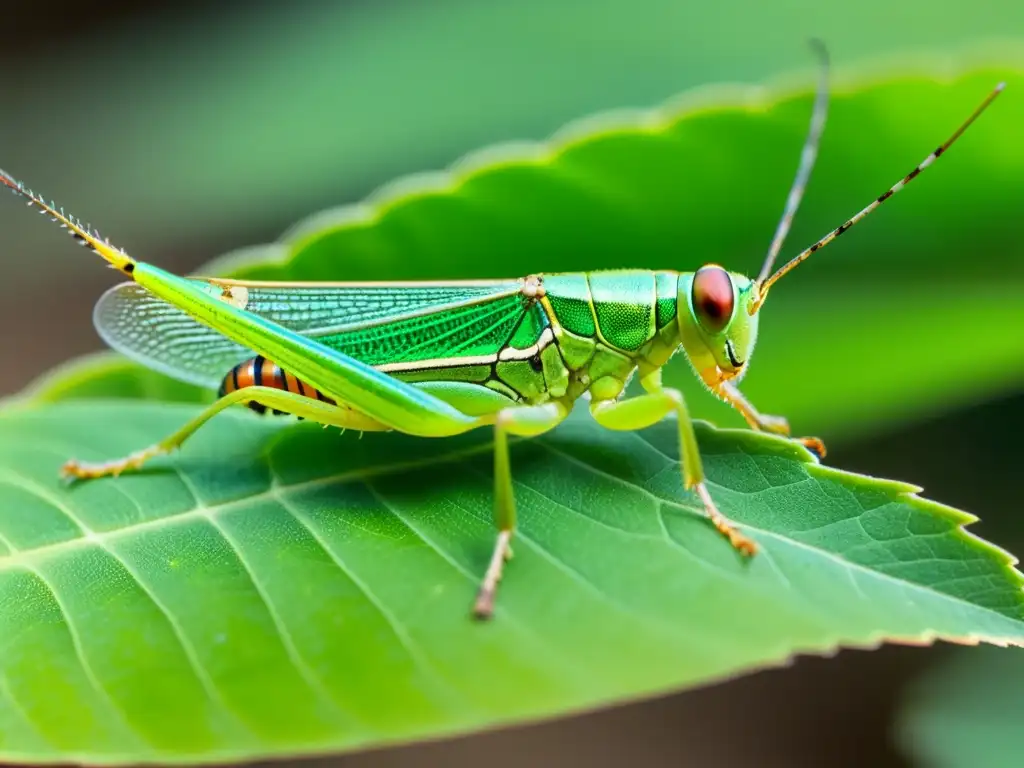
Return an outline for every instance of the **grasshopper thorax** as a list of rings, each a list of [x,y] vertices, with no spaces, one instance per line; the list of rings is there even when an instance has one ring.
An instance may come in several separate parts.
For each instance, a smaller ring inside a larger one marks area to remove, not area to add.
[[[738,380],[745,372],[756,341],[759,315],[748,311],[749,304],[756,298],[756,284],[744,275],[729,272],[715,264],[708,264],[693,273],[683,273],[679,279],[677,309],[681,343],[686,354],[694,368],[706,385],[714,389],[723,381]]]

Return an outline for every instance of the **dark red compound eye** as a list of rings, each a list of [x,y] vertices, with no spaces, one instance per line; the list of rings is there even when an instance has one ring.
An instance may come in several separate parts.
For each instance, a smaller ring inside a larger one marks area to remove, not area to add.
[[[715,265],[701,267],[694,275],[692,286],[692,306],[699,322],[704,329],[710,333],[719,333],[727,326],[733,315],[734,303],[734,289],[732,279],[724,269]]]

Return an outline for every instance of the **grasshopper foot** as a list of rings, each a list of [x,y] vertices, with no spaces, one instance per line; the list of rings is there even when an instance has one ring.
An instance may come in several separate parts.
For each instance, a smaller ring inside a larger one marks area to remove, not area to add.
[[[495,597],[495,590],[481,586],[478,592],[476,600],[474,604],[473,613],[474,618],[485,621],[492,617]]]
[[[728,524],[724,526],[716,525],[716,527],[722,534],[726,536],[730,543],[739,553],[745,557],[753,557],[759,550],[757,543],[753,540],[741,533],[735,528]]]
[[[704,482],[699,482],[694,487],[701,499],[708,517],[715,527],[739,553],[746,557],[750,557],[756,554],[759,548],[756,542],[742,533],[718,510],[709,493]]]
[[[819,438],[813,437],[805,437],[801,438],[797,438],[796,441],[803,445],[803,446],[816,455],[819,461],[824,459],[827,454],[825,444]]]
[[[109,476],[116,477],[125,472],[139,469],[146,461],[165,452],[160,446],[152,446],[145,449],[131,454],[121,459],[95,463],[83,462],[73,459],[66,462],[61,469],[61,476],[67,479],[76,480],[82,480],[95,479]]]
[[[509,529],[499,532],[494,551],[483,581],[479,589],[473,610],[474,617],[480,620],[490,619],[493,613],[496,592],[498,584],[502,576],[505,562],[511,558],[512,552],[510,545],[512,533]]]

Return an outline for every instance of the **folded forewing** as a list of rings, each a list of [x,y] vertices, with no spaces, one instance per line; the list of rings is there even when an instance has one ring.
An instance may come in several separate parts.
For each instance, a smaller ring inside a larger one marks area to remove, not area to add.
[[[381,365],[382,357],[397,354],[403,358],[416,347],[416,358],[449,350],[456,355],[480,350],[480,342],[489,342],[522,313],[519,281],[389,284],[225,284],[196,279],[200,283],[240,307],[373,364]],[[226,372],[254,353],[191,318],[186,312],[155,297],[133,282],[114,287],[99,300],[93,316],[98,333],[108,345],[142,364],[180,380],[211,388],[218,386]]]

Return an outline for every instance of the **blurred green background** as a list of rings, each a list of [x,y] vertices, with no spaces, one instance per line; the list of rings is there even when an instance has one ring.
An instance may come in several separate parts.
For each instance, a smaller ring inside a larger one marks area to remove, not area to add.
[[[57,3],[5,12],[0,62],[0,166],[61,201],[135,255],[172,269],[189,270],[232,248],[272,240],[296,221],[318,210],[356,201],[399,174],[443,168],[468,151],[496,141],[544,138],[573,118],[609,108],[652,106],[685,89],[723,82],[760,83],[813,69],[804,41],[812,35],[824,38],[841,73],[864,63],[878,70],[924,54],[938,71],[968,51],[997,62],[1024,44],[1024,4],[1007,0],[935,3],[868,0],[859,4],[737,1],[698,4],[666,0],[435,0],[349,1],[345,2],[241,3]],[[605,713],[421,748],[394,749],[336,761],[353,766],[405,765],[418,760],[456,765],[522,765],[522,760],[580,765],[899,765],[910,764],[890,732],[904,684],[950,651],[889,648],[875,653],[845,652],[836,660],[800,660],[795,667]],[[916,482],[934,497],[983,517],[975,531],[1015,551],[1024,547],[1013,478],[1020,454],[1014,438],[1024,426],[1024,398],[1011,390],[998,400],[935,406],[912,422],[836,442],[829,462],[838,467]],[[67,239],[12,203],[0,206],[0,354],[0,394],[13,393],[52,365],[100,346],[89,320],[93,301],[115,277],[69,246]],[[796,233],[815,237],[866,201],[853,195],[842,209],[809,208]],[[1001,246],[1024,197],[1001,205],[990,242],[976,242],[977,253]],[[976,254],[963,253],[963,270],[969,271]],[[408,272],[424,273],[431,265],[411,264]],[[909,168],[892,168],[890,183]],[[781,210],[785,188],[769,214]]]

